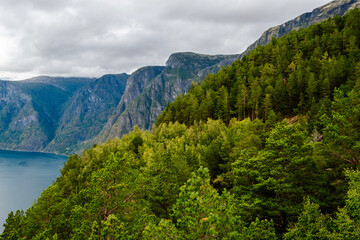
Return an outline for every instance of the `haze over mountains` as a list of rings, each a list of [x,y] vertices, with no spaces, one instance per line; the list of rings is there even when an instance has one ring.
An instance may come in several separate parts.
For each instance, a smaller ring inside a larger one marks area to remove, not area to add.
[[[187,91],[190,87],[192,82],[200,82],[207,74],[216,72],[240,58],[245,54],[223,55],[215,55],[215,56],[184,52],[182,53],[175,53],[170,56],[165,66],[152,66],[140,68],[130,75],[126,74],[109,74],[97,79],[91,78],[67,78],[39,77],[16,82],[0,81],[0,148],[4,149],[34,151],[41,151],[65,154],[71,154],[116,136],[120,137],[128,132],[136,125],[144,129],[149,129],[168,102],[173,101],[178,95]],[[286,23],[268,30],[253,44],[247,50],[253,49],[258,44],[264,45],[270,41],[273,37],[277,38],[289,32],[324,20],[337,14],[342,15],[349,10],[360,6],[360,1],[352,0],[342,0],[332,2],[309,13],[304,14]]]

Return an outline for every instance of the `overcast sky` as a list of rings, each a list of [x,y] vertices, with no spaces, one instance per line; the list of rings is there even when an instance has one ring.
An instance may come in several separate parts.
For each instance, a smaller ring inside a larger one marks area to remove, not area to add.
[[[59,76],[75,76],[98,77],[107,73],[130,73],[140,67],[148,65],[164,65],[170,54],[174,52],[189,51],[207,54],[232,54],[241,53],[265,31],[270,27],[281,24],[315,8],[330,2],[329,0],[194,0],[17,0],[1,0],[0,7],[0,79],[23,79],[40,75]]]

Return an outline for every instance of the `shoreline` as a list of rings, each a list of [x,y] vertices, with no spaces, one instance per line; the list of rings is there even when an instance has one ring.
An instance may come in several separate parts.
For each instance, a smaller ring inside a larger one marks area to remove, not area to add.
[[[7,152],[12,152],[32,154],[32,153],[34,154],[38,154],[51,155],[60,156],[68,158],[70,156],[61,154],[51,152],[39,151],[22,150],[7,149],[1,148],[0,147],[0,151]]]

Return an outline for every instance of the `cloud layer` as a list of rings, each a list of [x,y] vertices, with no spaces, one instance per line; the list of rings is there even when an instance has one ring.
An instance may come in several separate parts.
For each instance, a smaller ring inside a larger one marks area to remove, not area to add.
[[[39,75],[62,76],[87,76],[96,77],[106,73],[131,72],[142,66],[149,65],[163,65],[172,52],[189,51],[208,54],[231,54],[240,53],[260,36],[269,27],[280,24],[297,16],[329,2],[329,0],[255,0],[251,1],[241,0],[173,0],[71,0],[52,1],[44,0],[2,0],[0,7],[0,79],[22,79]]]

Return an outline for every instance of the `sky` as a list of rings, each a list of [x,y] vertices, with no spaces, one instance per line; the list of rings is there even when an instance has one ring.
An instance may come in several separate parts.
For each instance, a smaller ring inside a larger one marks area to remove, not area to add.
[[[0,9],[0,79],[7,80],[19,80],[41,75],[58,76],[99,77],[104,74],[125,72],[129,74],[141,67],[151,65],[164,65],[171,53],[188,51],[205,54],[237,54],[242,52],[264,32],[270,27],[278,25],[330,2],[330,0],[189,0],[18,0],[1,0]]]

